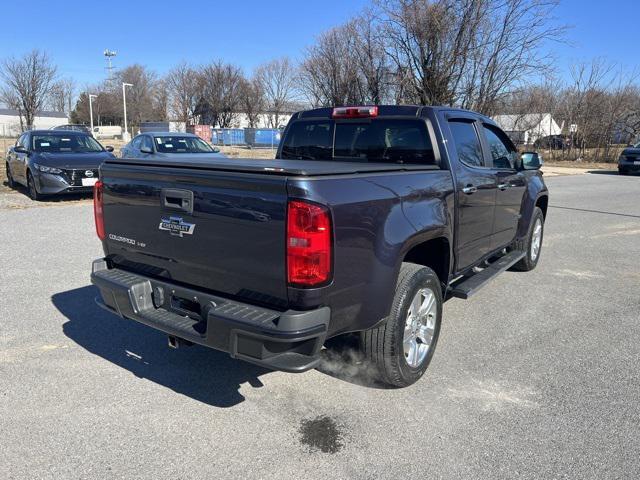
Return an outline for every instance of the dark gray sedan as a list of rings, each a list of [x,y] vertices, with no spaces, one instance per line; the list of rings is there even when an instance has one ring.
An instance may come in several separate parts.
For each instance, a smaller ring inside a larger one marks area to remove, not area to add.
[[[618,160],[618,169],[620,175],[626,175],[632,172],[640,172],[640,143],[636,143],[638,144],[631,145],[623,150]]]
[[[181,158],[185,156],[207,158],[225,158],[218,148],[213,148],[206,142],[196,135],[187,133],[157,132],[147,132],[139,135],[121,149],[121,157],[126,158],[137,158],[148,159],[174,157]]]
[[[8,184],[12,189],[18,184],[26,185],[30,197],[35,200],[40,200],[45,195],[68,193],[90,192],[98,178],[98,169],[106,159],[113,158],[112,147],[104,147],[89,135],[81,132],[62,130],[32,130],[22,134],[14,145],[7,151],[6,164]]]

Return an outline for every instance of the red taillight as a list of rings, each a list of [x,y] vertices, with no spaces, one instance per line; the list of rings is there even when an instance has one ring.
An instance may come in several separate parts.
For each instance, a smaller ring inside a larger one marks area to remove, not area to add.
[[[331,272],[331,222],[328,208],[303,201],[289,201],[287,219],[287,257],[288,283],[295,286],[308,287],[316,286],[326,283],[330,280]]]
[[[94,186],[93,192],[94,194],[94,215],[96,228],[96,232],[101,241],[105,239],[105,232],[103,214],[103,181],[97,181]]]
[[[355,106],[353,107],[337,107],[333,109],[332,116],[334,118],[360,118],[377,117],[378,113],[378,106]]]

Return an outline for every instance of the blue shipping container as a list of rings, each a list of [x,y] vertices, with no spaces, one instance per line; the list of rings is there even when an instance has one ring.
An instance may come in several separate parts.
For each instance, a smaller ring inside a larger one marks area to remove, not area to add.
[[[277,147],[279,144],[281,136],[281,131],[277,129],[256,129],[253,144],[255,146],[263,146],[261,147],[272,146]]]

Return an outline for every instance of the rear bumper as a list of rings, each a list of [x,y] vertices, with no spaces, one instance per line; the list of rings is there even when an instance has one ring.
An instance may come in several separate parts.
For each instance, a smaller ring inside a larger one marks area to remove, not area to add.
[[[318,363],[320,350],[325,340],[330,318],[330,309],[326,307],[308,311],[276,311],[231,300],[118,269],[109,269],[104,258],[93,262],[91,281],[99,288],[102,298],[96,300],[100,306],[124,318],[134,320],[176,337],[229,353],[232,357],[248,361],[268,368],[290,372],[302,372],[315,367]]]
[[[634,161],[626,161],[620,160],[618,163],[618,169],[623,171],[632,172],[636,172],[640,171],[640,164],[635,164]]]

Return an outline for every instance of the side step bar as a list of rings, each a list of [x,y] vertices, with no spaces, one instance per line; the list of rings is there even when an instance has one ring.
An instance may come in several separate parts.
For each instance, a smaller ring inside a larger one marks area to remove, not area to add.
[[[513,251],[501,257],[479,272],[463,277],[452,284],[449,291],[449,296],[463,299],[467,299],[474,294],[498,275],[506,270],[523,258],[527,252],[517,251]]]

